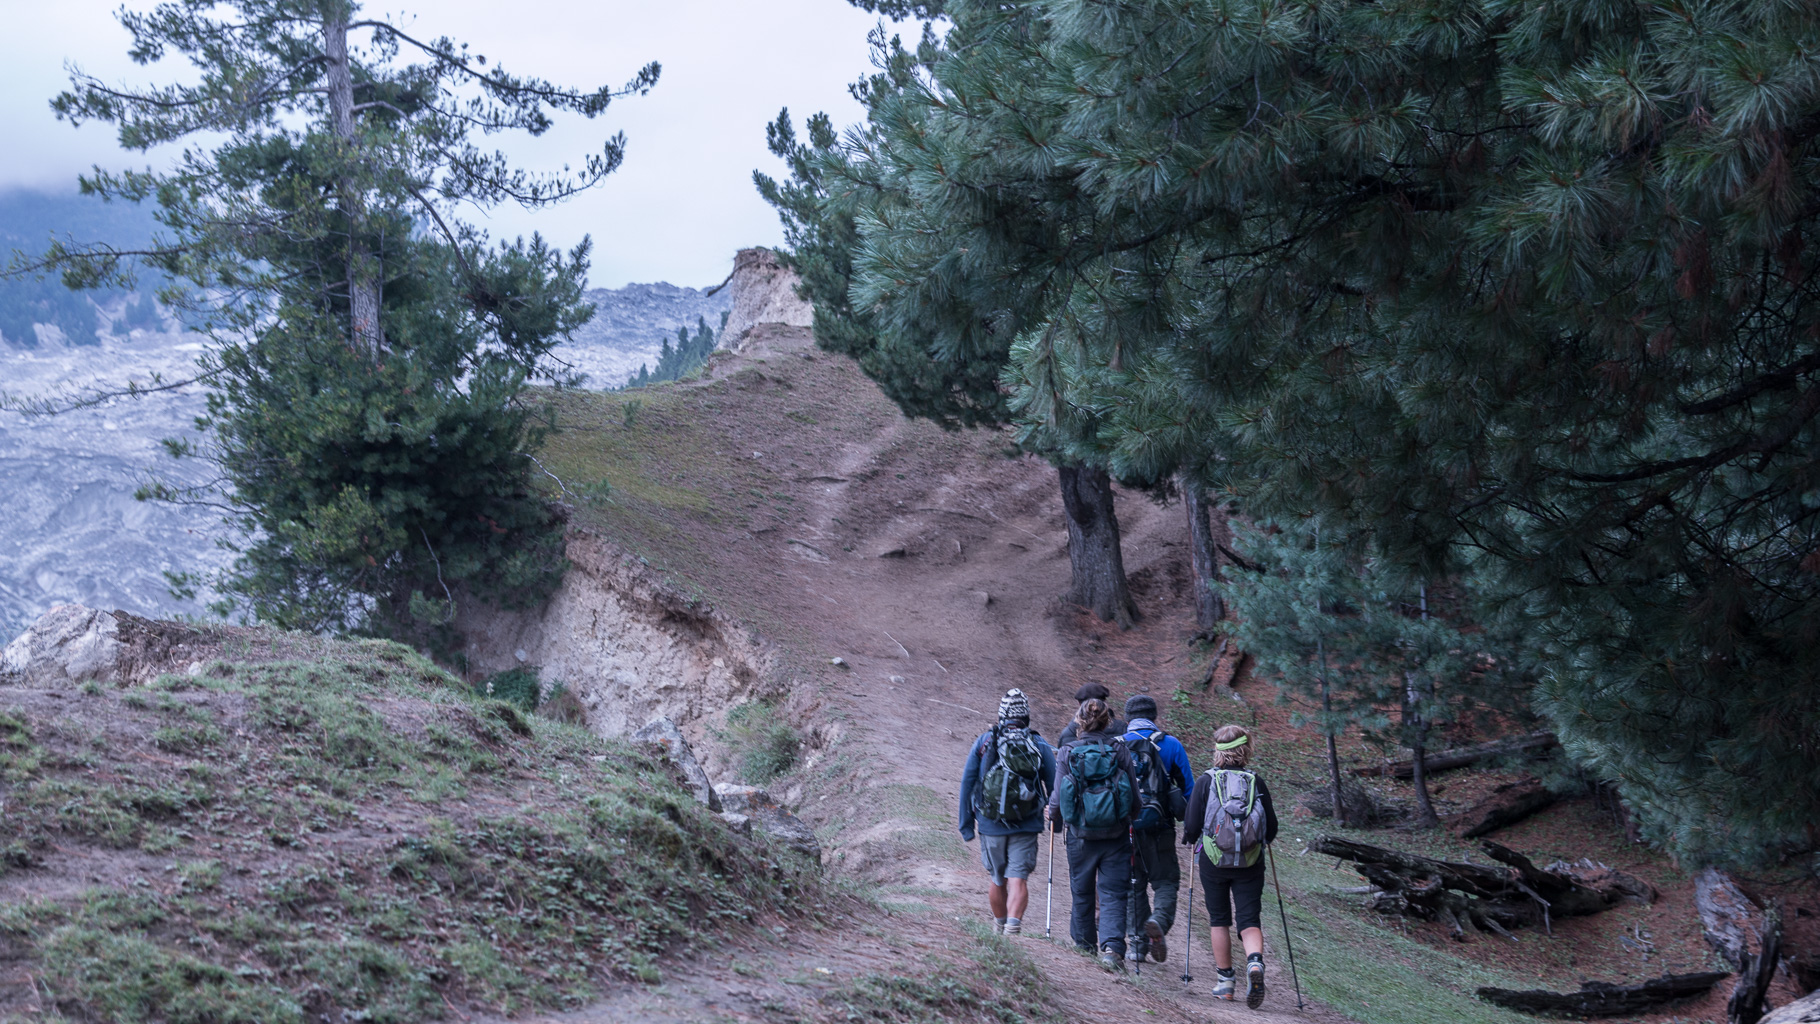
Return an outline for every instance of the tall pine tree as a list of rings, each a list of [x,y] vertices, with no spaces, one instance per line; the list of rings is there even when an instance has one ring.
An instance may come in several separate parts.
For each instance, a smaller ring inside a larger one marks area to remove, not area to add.
[[[962,185],[930,171],[989,157],[990,141],[944,99],[944,70],[970,68],[945,58],[956,37],[940,42],[928,24],[914,51],[878,32],[873,40],[881,73],[855,85],[853,92],[868,108],[867,123],[840,140],[824,115],[808,120],[809,142],[798,141],[786,110],[769,129],[771,149],[790,164],[792,178],[784,184],[755,173],[758,189],[779,211],[808,295],[816,305],[816,336],[823,347],[851,354],[907,415],[928,417],[947,427],[1005,425],[1011,416],[1000,381],[1014,338],[1057,294],[1059,282],[1012,278],[996,272],[995,261],[1062,245],[1042,204],[1059,186],[1039,175],[982,170],[985,181]],[[1124,626],[1138,616],[1126,582],[1111,480],[1106,464],[1069,449],[1028,431],[1022,440],[1056,464],[1068,532],[1072,579],[1066,598]],[[969,216],[951,217],[958,204]]]
[[[1820,13],[1800,6],[1727,3],[1680,6],[1503,0],[1285,6],[953,0],[947,35],[894,65],[891,95],[872,97],[869,122],[825,165],[824,194],[855,204],[851,302],[881,332],[934,331],[925,350],[961,358],[1012,338],[1003,377],[1021,414],[1058,441],[1140,463],[1164,452],[1263,516],[1320,513],[1413,581],[1469,571],[1548,665],[1537,694],[1572,755],[1620,784],[1649,836],[1694,859],[1756,861],[1820,850],[1820,655],[1820,503],[1813,499],[1820,379],[1814,324],[1820,85],[1802,57],[1820,37]],[[1201,436],[1177,448],[1156,442],[1178,427]]]
[[[119,13],[141,64],[178,54],[195,66],[193,82],[117,88],[78,71],[52,107],[61,118],[113,123],[126,150],[197,139],[169,171],[99,172],[82,180],[82,189],[112,199],[156,202],[164,234],[151,249],[128,253],[105,245],[55,247],[46,259],[76,285],[120,280],[138,258],[190,286],[166,292],[215,342],[202,367],[211,390],[202,444],[171,443],[174,454],[212,459],[223,470],[225,493],[199,495],[151,487],[148,497],[223,501],[248,538],[224,588],[259,619],[307,629],[356,629],[422,637],[446,626],[458,588],[510,605],[535,600],[552,589],[562,570],[561,525],[533,489],[527,449],[543,429],[524,388],[553,374],[544,355],[593,312],[582,300],[588,246],[563,255],[536,239],[500,245],[455,219],[457,205],[548,204],[597,183],[620,165],[624,140],[616,136],[571,174],[535,176],[473,141],[504,130],[542,134],[558,112],[594,118],[617,96],[650,88],[659,71],[651,64],[622,89],[572,90],[512,74],[447,38],[419,38],[347,0],[171,0],[148,10]]]

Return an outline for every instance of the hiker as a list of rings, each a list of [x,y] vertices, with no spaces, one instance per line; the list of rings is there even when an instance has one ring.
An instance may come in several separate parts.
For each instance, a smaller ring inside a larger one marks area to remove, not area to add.
[[[1157,727],[1158,705],[1152,695],[1140,694],[1128,698],[1123,708],[1129,721],[1123,740],[1132,760],[1139,791],[1140,811],[1131,831],[1134,851],[1132,895],[1127,907],[1126,960],[1142,962],[1147,955],[1158,963],[1167,960],[1166,934],[1172,929],[1181,877],[1176,851],[1176,823],[1184,818],[1196,779],[1183,744]]]
[[[1105,702],[1110,702],[1110,692],[1104,684],[1091,682],[1082,686],[1075,694],[1077,705],[1095,699]],[[1067,745],[1076,735],[1076,721],[1071,718],[1058,737],[1057,748]],[[1115,735],[1122,735],[1128,725],[1123,721],[1114,720],[1107,728]]]
[[[1100,963],[1110,970],[1124,970],[1126,913],[1132,848],[1129,828],[1138,811],[1138,789],[1131,759],[1119,734],[1111,731],[1112,714],[1102,699],[1091,697],[1080,704],[1075,719],[1075,736],[1061,748],[1055,789],[1048,801],[1047,815],[1068,825],[1066,843],[1072,900],[1070,931],[1076,946],[1089,954],[1097,949]]]
[[[1054,749],[1029,726],[1029,703],[1023,691],[1013,687],[1001,697],[997,724],[976,739],[965,762],[959,796],[959,830],[964,842],[972,842],[978,829],[981,861],[990,879],[988,899],[998,933],[1018,935],[1028,900],[1028,878],[1037,863],[1038,838],[1044,824],[1046,803],[1053,789],[1057,767]]]
[[[1192,793],[1184,826],[1184,843],[1196,847],[1196,864],[1205,893],[1217,977],[1212,995],[1232,1001],[1236,988],[1229,932],[1235,921],[1247,956],[1247,1005],[1254,1010],[1261,1005],[1265,992],[1261,907],[1265,878],[1264,846],[1276,838],[1278,823],[1268,788],[1247,766],[1254,749],[1250,735],[1244,727],[1228,724],[1216,731],[1213,767]]]

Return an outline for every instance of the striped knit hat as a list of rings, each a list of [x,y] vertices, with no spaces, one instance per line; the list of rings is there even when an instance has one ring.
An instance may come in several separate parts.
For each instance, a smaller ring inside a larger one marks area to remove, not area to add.
[[[998,717],[1000,721],[1010,721],[1018,719],[1028,719],[1030,714],[1027,697],[1021,689],[1013,688],[1007,691],[1000,701]]]

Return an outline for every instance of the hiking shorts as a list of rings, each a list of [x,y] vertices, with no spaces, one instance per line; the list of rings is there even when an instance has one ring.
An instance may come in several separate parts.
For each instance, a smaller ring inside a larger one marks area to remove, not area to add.
[[[1253,873],[1236,874],[1227,869],[1214,868],[1202,854],[1197,860],[1205,893],[1209,924],[1214,927],[1232,927],[1235,917],[1238,930],[1261,927],[1261,907],[1265,878],[1261,863]]]
[[[1038,833],[1017,833],[1006,835],[979,835],[981,861],[994,886],[1003,886],[1008,878],[1027,879],[1034,870],[1038,852]]]

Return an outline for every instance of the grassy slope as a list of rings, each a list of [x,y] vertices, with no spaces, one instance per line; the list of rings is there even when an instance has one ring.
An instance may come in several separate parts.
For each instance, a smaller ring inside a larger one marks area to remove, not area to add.
[[[382,642],[335,643],[233,630],[236,641],[196,677],[167,675],[145,689],[50,693],[0,688],[0,843],[6,866],[0,908],[0,1015],[61,1012],[77,1019],[213,1024],[343,1019],[410,1021],[440,1017],[455,1006],[504,1010],[581,1004],[612,978],[658,979],[664,954],[779,916],[812,912],[819,889],[796,858],[730,832],[691,800],[666,766],[634,748],[470,696],[457,681],[407,649]]]

